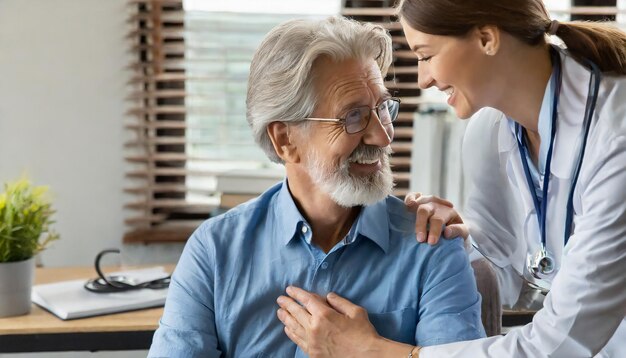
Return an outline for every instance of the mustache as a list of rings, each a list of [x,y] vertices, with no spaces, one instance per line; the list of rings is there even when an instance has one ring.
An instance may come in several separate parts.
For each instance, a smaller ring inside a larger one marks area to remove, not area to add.
[[[352,153],[348,159],[349,162],[354,162],[362,160],[369,160],[383,158],[390,156],[392,152],[391,146],[381,147],[376,146],[372,145],[360,144]]]

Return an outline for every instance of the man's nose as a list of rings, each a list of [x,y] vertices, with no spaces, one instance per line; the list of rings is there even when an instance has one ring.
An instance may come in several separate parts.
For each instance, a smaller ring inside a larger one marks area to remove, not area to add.
[[[376,111],[372,111],[370,120],[364,134],[363,139],[363,144],[375,145],[379,147],[386,147],[392,142],[394,133],[393,125],[392,123],[386,124],[382,124],[378,115]]]

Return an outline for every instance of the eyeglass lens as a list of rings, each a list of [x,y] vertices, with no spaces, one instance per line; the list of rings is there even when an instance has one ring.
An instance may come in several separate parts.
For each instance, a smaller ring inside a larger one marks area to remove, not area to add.
[[[359,132],[366,128],[371,117],[372,108],[364,106],[347,111],[345,118],[345,122],[346,132],[351,134]],[[378,118],[382,124],[388,124],[393,122],[397,118],[400,104],[397,100],[389,99],[380,104],[375,108]]]

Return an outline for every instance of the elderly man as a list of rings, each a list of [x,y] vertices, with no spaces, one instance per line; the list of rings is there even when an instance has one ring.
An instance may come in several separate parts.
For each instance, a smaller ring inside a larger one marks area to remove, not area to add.
[[[391,62],[391,38],[381,27],[338,18],[322,21],[291,20],[272,30],[257,50],[251,65],[247,103],[247,117],[257,141],[271,159],[285,165],[287,178],[260,196],[202,224],[190,238],[174,273],[164,312],[149,355],[153,357],[284,357],[305,355],[289,339],[276,315],[276,300],[289,285],[298,286],[321,295],[334,291],[367,309],[372,323],[383,337],[411,344],[429,345],[477,338],[484,335],[480,320],[480,300],[461,240],[441,240],[437,246],[419,245],[414,238],[414,215],[407,212],[403,203],[392,195],[393,181],[389,163],[390,145],[394,131],[392,123],[398,116],[399,102],[385,88],[383,79]]]

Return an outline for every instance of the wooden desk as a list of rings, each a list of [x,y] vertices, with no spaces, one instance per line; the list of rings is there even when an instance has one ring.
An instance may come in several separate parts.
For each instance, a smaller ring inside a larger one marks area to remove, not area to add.
[[[60,351],[136,350],[148,349],[151,343],[153,335],[164,308],[155,308],[74,320],[64,321],[34,304],[29,315],[4,318],[0,318],[0,353],[31,352]],[[88,279],[96,276],[95,272],[93,267],[73,267],[69,268],[37,268],[35,275],[35,284],[77,279]],[[107,272],[129,269],[127,266],[126,267],[108,268]],[[165,264],[165,269],[171,272],[175,266]]]

